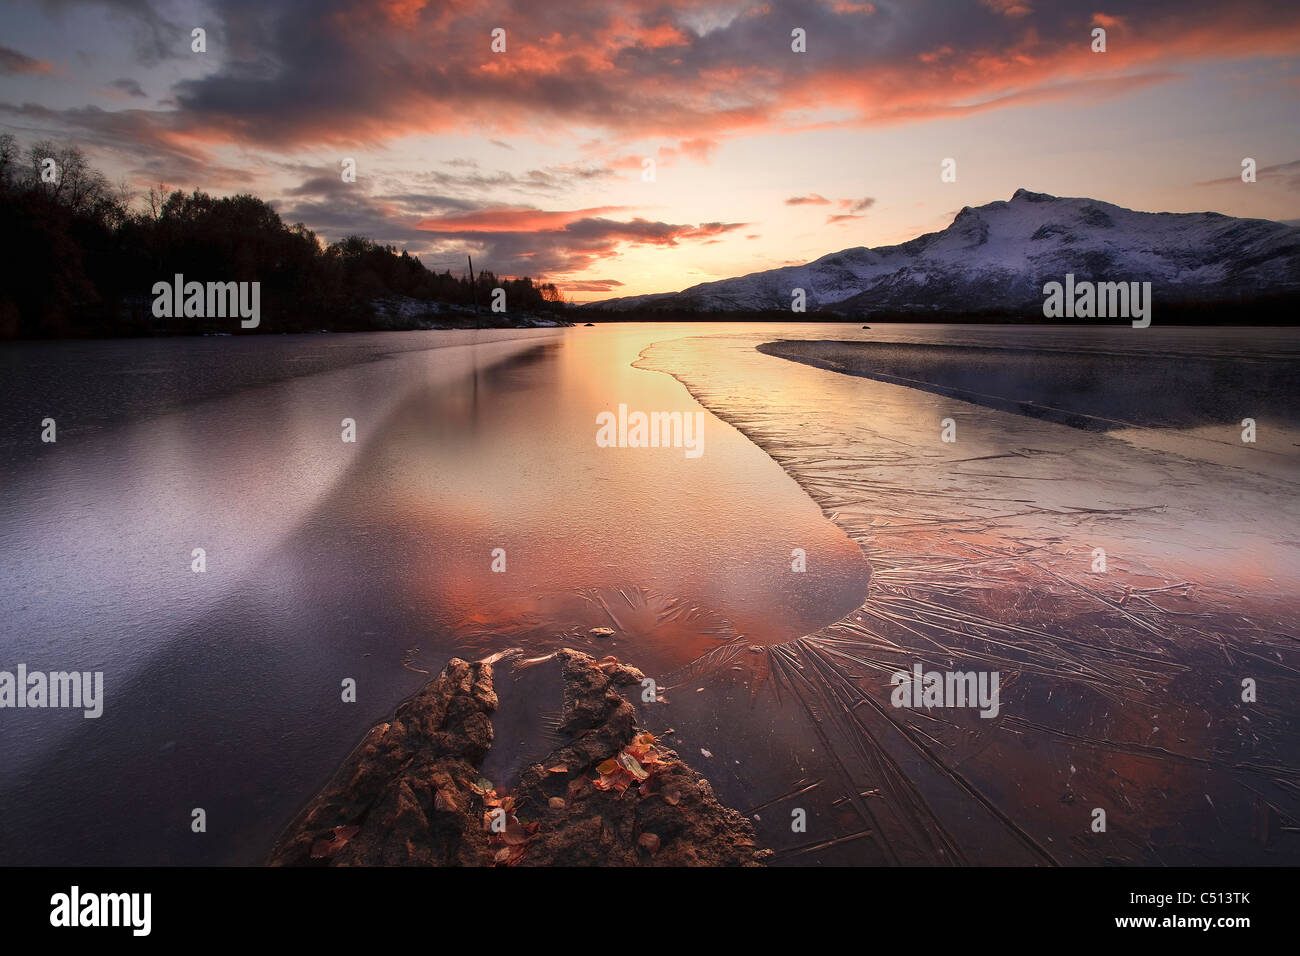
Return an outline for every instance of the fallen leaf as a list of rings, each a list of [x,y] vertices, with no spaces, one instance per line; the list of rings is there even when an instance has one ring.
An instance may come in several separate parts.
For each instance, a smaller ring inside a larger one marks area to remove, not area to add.
[[[626,752],[622,752],[615,758],[621,766],[638,781],[644,781],[649,775],[644,769],[634,756]]]

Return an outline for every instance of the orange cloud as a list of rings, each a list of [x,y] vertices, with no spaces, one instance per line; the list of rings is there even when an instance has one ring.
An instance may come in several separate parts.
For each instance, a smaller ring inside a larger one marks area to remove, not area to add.
[[[158,113],[158,123],[227,142],[290,145],[386,142],[402,136],[471,129],[555,139],[600,129],[607,149],[620,142],[670,136],[690,159],[707,162],[721,136],[812,129],[804,117],[830,111],[850,114],[838,125],[863,126],[942,118],[1104,90],[1137,87],[1131,75],[1174,77],[1181,62],[1300,52],[1300,11],[1256,0],[1241,0],[1230,7],[1193,0],[1158,0],[1143,11],[1140,33],[1129,21],[1073,2],[1036,6],[1026,0],[988,0],[983,6],[939,8],[923,3],[889,10],[897,29],[882,35],[877,22],[882,15],[873,4],[838,2],[807,7],[805,19],[817,55],[797,56],[788,50],[786,12],[753,7],[740,17],[723,5],[577,0],[564,8],[489,0],[480,5],[422,0],[354,0],[335,13],[320,12],[305,0],[290,0],[296,31],[266,31],[261,61],[284,63],[290,81],[233,68],[179,84],[177,113]],[[1102,55],[1090,52],[1090,23],[1123,29],[1127,38]],[[507,53],[493,54],[489,29],[500,24],[507,30]],[[277,45],[298,30],[314,39],[311,44]]]
[[[559,229],[577,221],[621,210],[620,206],[605,206],[579,210],[559,211],[548,211],[527,207],[503,207],[477,211],[460,215],[422,219],[415,228],[431,231],[464,233],[483,232],[529,232],[546,229]]]
[[[53,64],[47,61],[36,59],[11,48],[0,46],[0,75],[31,74],[44,74],[53,72]]]

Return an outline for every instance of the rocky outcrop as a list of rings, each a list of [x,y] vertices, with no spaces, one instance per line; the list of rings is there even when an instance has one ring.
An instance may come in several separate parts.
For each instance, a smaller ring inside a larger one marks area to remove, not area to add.
[[[643,674],[608,657],[599,663],[586,654],[566,649],[555,654],[562,666],[563,708],[559,732],[564,742],[541,761],[524,769],[514,787],[493,787],[478,771],[493,741],[491,715],[497,706],[492,663],[452,660],[437,678],[397,708],[391,719],[372,728],[329,783],[290,824],[270,854],[270,865],[757,865],[771,853],[757,848],[750,821],[718,802],[709,784],[652,736],[638,729],[636,711],[618,688],[640,686]]]
[[[374,726],[325,788],[293,821],[272,852],[271,865],[311,864],[362,865],[473,865],[489,855],[489,836],[475,821],[474,810],[481,808],[481,796],[476,792],[477,768],[493,741],[490,715],[498,703],[492,684],[492,665],[453,659],[439,676],[398,707],[390,720]]]

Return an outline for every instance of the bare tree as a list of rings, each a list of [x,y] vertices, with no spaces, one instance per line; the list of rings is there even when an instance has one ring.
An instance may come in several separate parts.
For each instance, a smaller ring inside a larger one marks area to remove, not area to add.
[[[20,152],[16,139],[11,133],[0,133],[0,191],[7,191],[14,186],[18,173],[18,166],[21,161]]]
[[[43,192],[55,201],[76,213],[95,217],[108,224],[119,222],[124,215],[124,186],[116,190],[104,174],[92,166],[81,149],[75,146],[60,146],[47,140],[34,143],[28,150],[27,181],[23,184],[27,189]],[[52,181],[47,181],[42,175],[50,159],[54,161]]]
[[[160,182],[149,187],[146,202],[149,216],[152,220],[157,221],[161,217],[163,206],[172,189],[165,184]]]

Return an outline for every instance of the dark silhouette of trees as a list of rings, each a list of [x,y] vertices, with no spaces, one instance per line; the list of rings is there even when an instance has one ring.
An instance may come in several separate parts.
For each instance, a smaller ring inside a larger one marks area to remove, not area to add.
[[[110,273],[114,247],[113,234],[126,218],[124,198],[112,189],[102,174],[90,168],[75,148],[59,148],[49,143],[34,143],[24,159],[13,136],[0,133],[0,225],[7,239],[6,278],[0,289],[0,336],[70,334],[78,326],[78,316],[99,310],[105,301],[96,280]],[[54,182],[42,181],[42,170],[46,157],[53,159],[64,174]]]
[[[75,148],[38,141],[23,154],[12,134],[0,134],[0,222],[10,246],[5,279],[0,285],[0,338],[239,331],[227,319],[157,318],[152,314],[153,284],[183,275],[186,282],[260,282],[262,323],[258,331],[359,330],[392,326],[377,319],[376,300],[402,297],[446,305],[470,306],[476,298],[468,277],[430,271],[413,255],[356,235],[325,246],[304,224],[286,224],[269,204],[249,194],[218,198],[197,190],[187,193],[160,185],[150,188],[141,209],[132,210],[127,189],[114,186]],[[500,279],[487,270],[474,278],[485,315],[494,287],[504,287],[511,312],[560,309],[564,300],[552,283],[536,285],[528,278]],[[53,158],[57,176],[41,176]]]

